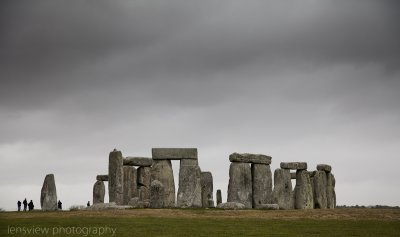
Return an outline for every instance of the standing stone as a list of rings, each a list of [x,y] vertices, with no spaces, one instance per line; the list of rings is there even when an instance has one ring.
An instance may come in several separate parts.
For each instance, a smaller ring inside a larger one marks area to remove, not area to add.
[[[172,166],[171,161],[172,160],[154,160],[151,169],[151,180],[157,180],[163,184],[164,190],[164,198],[163,203],[164,207],[175,207],[175,186]]]
[[[222,203],[222,194],[220,189],[218,189],[216,195],[217,206]]]
[[[213,178],[211,172],[201,172],[201,190],[202,202],[202,206],[203,208],[214,207],[213,194]],[[210,204],[212,201],[212,206],[210,206]]]
[[[335,178],[333,174],[329,172],[329,173],[326,174],[327,178],[327,207],[331,209],[334,209],[336,206],[336,202],[335,185]]]
[[[114,202],[118,205],[122,205],[124,200],[123,199],[123,159],[121,151],[117,151],[115,148],[109,155],[109,180],[108,184],[109,194],[109,202]]]
[[[123,166],[123,194],[124,192],[123,199],[124,203],[122,204],[127,205],[131,199],[131,198],[136,197],[138,196],[137,185],[137,171],[135,167],[131,166]]]
[[[261,206],[263,204],[270,204],[272,201],[272,175],[271,170],[269,165],[261,164],[251,164],[252,182],[253,208],[257,208]]]
[[[326,209],[327,207],[327,176],[325,172],[323,171],[315,171],[313,178],[312,176],[313,183],[314,203],[314,208],[319,209]]]
[[[291,177],[289,169],[276,169],[274,172],[274,184],[273,199],[273,203],[278,204],[280,209],[293,209],[294,207],[294,195],[292,189]]]
[[[139,196],[139,200],[141,201],[145,201],[149,202],[150,200],[150,195],[151,175],[151,168],[149,167],[139,167],[137,170],[137,179]]]
[[[93,202],[91,203],[95,204],[100,203],[104,203],[105,191],[105,186],[103,181],[96,181],[96,182],[93,187]]]
[[[151,192],[150,205],[151,208],[163,208],[164,206],[165,195],[164,190],[165,192],[164,186],[161,182],[157,180],[153,180],[151,183],[151,189],[150,187]]]
[[[235,202],[244,204],[246,208],[252,208],[252,181],[251,168],[248,163],[244,163],[232,162],[230,166],[229,175],[228,195],[227,202]]]
[[[55,182],[54,175],[52,174],[47,174],[44,180],[43,185],[41,191],[41,195],[40,199],[41,207],[43,211],[52,211],[57,210],[57,195]]]
[[[179,185],[177,199],[177,207],[202,207],[202,198],[201,194],[202,190],[201,185],[201,171],[198,165],[197,159],[181,159],[180,162],[179,181]]]
[[[295,208],[298,209],[313,209],[314,207],[313,194],[311,182],[309,173],[305,170],[297,170],[296,178],[295,197]]]

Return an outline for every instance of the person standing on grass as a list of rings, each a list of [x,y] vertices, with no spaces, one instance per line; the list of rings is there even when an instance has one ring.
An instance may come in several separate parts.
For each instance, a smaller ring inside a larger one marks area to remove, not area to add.
[[[87,202],[87,207],[90,207],[90,201]]]
[[[18,208],[18,212],[20,212],[21,208],[21,202],[18,200],[17,204]]]
[[[61,210],[62,210],[62,203],[59,199],[58,204],[58,209]]]
[[[31,200],[28,205],[29,209],[29,211],[33,210],[34,209],[34,205],[32,200]]]
[[[27,209],[27,203],[28,205],[26,198],[25,198],[23,202],[24,210],[25,212]]]

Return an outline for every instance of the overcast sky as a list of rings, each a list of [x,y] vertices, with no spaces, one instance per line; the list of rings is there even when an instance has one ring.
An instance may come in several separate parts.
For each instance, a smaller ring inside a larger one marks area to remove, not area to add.
[[[277,169],[281,161],[306,161],[311,171],[320,163],[331,164],[336,178],[337,204],[400,205],[399,173],[400,161],[400,2],[383,0],[369,1],[232,1],[30,1],[2,0],[0,6],[0,209],[15,210],[17,200],[30,199],[40,208],[40,190],[46,173],[55,173],[58,196],[67,207],[92,201],[92,189],[97,174],[106,174],[108,170],[108,154],[114,148],[121,150],[124,156],[151,156],[151,147],[198,147],[200,168],[213,173],[215,191],[220,188],[225,202],[228,183],[229,155],[234,152],[262,153],[272,156],[272,170]],[[174,173],[178,175],[179,163],[174,161]]]

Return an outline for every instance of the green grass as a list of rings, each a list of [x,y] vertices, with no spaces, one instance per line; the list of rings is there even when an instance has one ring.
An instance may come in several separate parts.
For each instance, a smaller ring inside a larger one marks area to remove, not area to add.
[[[5,218],[5,214],[0,215],[0,236],[112,236],[111,232],[101,235],[97,234],[85,235],[85,233],[77,234],[60,233],[53,235],[53,228],[64,227],[64,228],[71,227],[105,227],[116,228],[116,236],[218,236],[400,236],[400,220],[369,220],[311,219],[303,218],[291,220],[285,219],[245,218],[238,216],[238,218],[206,218],[198,217],[194,218],[133,216],[126,217],[122,216],[85,216],[85,213],[75,216],[59,214],[60,216],[53,215],[49,217],[45,212],[34,217],[19,217],[9,216]],[[30,228],[34,227],[45,228],[49,228],[49,235],[20,233],[16,234],[9,233],[9,227],[25,227]]]

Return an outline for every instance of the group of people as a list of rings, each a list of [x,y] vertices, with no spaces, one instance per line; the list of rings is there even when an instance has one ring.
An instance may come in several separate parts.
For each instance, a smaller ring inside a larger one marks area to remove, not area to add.
[[[18,208],[18,211],[21,211],[21,206],[23,203],[23,207],[24,207],[23,211],[27,211],[27,206],[29,211],[30,211],[34,209],[34,205],[32,200],[30,200],[29,204],[26,199],[26,197],[22,203],[21,203],[22,202],[18,200],[17,204]]]

